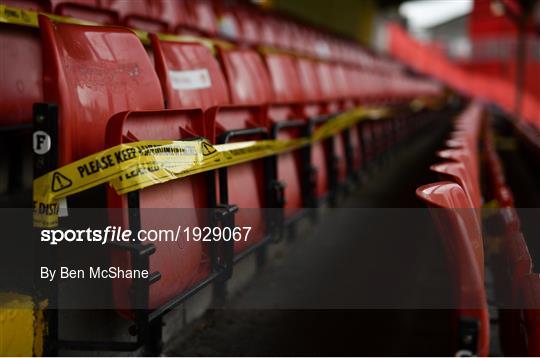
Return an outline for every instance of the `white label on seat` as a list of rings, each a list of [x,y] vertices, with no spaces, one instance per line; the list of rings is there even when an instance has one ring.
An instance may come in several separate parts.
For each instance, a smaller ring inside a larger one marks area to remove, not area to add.
[[[208,88],[212,86],[210,77],[209,73],[207,69],[196,69],[198,70],[176,71],[169,71],[169,75],[171,80],[172,87],[176,90],[191,90]]]

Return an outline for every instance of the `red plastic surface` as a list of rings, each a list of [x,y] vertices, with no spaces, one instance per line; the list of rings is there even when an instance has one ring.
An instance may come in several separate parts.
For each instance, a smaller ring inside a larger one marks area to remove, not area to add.
[[[250,11],[250,9],[246,9],[242,7],[238,7],[240,8],[235,9],[234,14],[237,20],[238,26],[238,38],[242,41],[251,44],[259,44],[261,36],[260,23],[260,19],[259,14],[254,11]]]
[[[181,43],[175,42],[161,41],[154,35],[150,36],[154,53],[156,70],[161,82],[166,103],[168,108],[199,108],[206,109],[213,106],[225,105],[230,103],[229,99],[228,90],[225,79],[217,61],[214,57],[210,49],[200,44],[194,43]],[[200,76],[208,76],[209,86],[202,88],[182,89],[174,88],[171,81],[171,72],[188,71],[193,71],[197,70]]]
[[[229,91],[232,105],[260,105],[269,103],[272,99],[272,90],[268,74],[262,59],[258,53],[252,50],[246,49],[237,49],[231,50],[219,49],[219,55],[229,87]]]
[[[272,93],[270,81],[261,57],[254,50],[242,49],[229,50],[221,49],[217,52],[228,83],[231,105],[212,108],[206,112],[207,123],[214,123],[213,134],[209,137],[213,140],[226,131],[250,128],[268,128],[266,104],[271,101]],[[240,241],[235,243],[235,254],[258,242],[264,237],[266,230],[263,213],[260,209],[268,206],[265,202],[264,171],[263,160],[236,165],[227,169],[228,185],[228,198],[219,198],[230,204],[235,204],[240,208],[235,217],[235,221],[238,226],[251,226],[252,230],[248,242]],[[233,141],[255,139],[261,138],[242,137],[233,139]]]
[[[294,59],[291,56],[282,54],[266,54],[264,58],[272,84],[273,94],[272,104],[269,107],[268,117],[269,121],[269,131],[277,123],[291,119],[304,119],[300,103],[302,96],[302,90],[300,86],[298,73]],[[301,192],[301,160],[298,151],[290,153],[285,153],[277,157],[278,173],[278,179],[285,184],[285,213],[286,217],[294,216],[303,204]],[[277,139],[291,139],[303,136],[300,128],[287,128],[278,132]]]
[[[540,275],[536,273],[526,276],[524,286],[524,303],[527,308],[524,312],[524,321],[527,338],[527,354],[532,357],[540,356]]]
[[[264,58],[271,81],[273,93],[272,102],[275,103],[296,103],[302,101],[303,97],[303,89],[300,83],[300,79],[295,62],[294,58],[288,55],[282,54],[266,54]]]
[[[1,4],[7,6],[20,8],[28,10],[39,11],[50,11],[51,5],[49,1],[37,0],[2,0]]]
[[[126,26],[132,28],[152,32],[168,32],[169,28],[169,24],[161,18],[162,13],[160,1],[142,0],[132,0],[128,1],[122,0],[100,0],[103,7],[112,10],[117,11],[122,19],[122,23]]]
[[[204,227],[209,225],[207,213],[202,211],[184,210],[170,210],[178,208],[205,208],[209,207],[208,186],[206,174],[200,174],[139,190],[139,198],[141,229],[169,229],[175,232],[179,225],[184,228],[189,227]],[[209,247],[204,243],[181,239],[177,242],[153,242],[157,250],[150,258],[150,272],[161,272],[161,279],[150,286],[150,308],[157,308],[202,280],[210,274]],[[122,113],[113,117],[107,128],[107,147],[142,140],[188,140],[194,137],[204,136],[203,112],[199,110],[172,110],[154,112],[150,111]],[[114,299],[118,307],[129,307],[129,292],[131,280],[112,280]],[[113,265],[126,269],[131,268],[131,252],[124,250],[113,250],[111,261]],[[108,207],[127,209],[127,196],[117,196],[113,189],[108,189]],[[127,216],[112,215],[113,225],[129,226]]]
[[[444,246],[447,252],[447,259],[453,276],[456,293],[459,316],[478,319],[480,325],[478,341],[478,356],[486,356],[489,351],[489,320],[483,270],[484,266],[482,236],[476,216],[472,210],[472,204],[461,187],[457,183],[447,182],[439,182],[419,187],[416,192],[418,197],[426,203],[430,209],[436,225],[442,237]]]
[[[302,99],[307,102],[315,102],[321,100],[323,96],[317,73],[317,67],[316,63],[310,60],[306,59],[298,59],[296,62],[303,96]]]
[[[0,93],[2,93],[2,99],[0,103],[0,125],[5,126],[28,124],[32,124],[32,103],[43,101],[42,88],[42,56],[38,30],[12,25],[0,24],[0,68]]]
[[[187,1],[187,7],[194,19],[193,24],[198,30],[207,35],[211,36],[217,34],[217,17],[211,1],[207,0],[199,0],[195,1]]]
[[[54,10],[54,13],[64,16],[69,16],[74,18],[92,21],[100,24],[111,25],[119,25],[120,23],[119,15],[117,11],[100,7],[100,0],[71,0],[67,1],[63,0],[48,0]]]
[[[430,167],[431,170],[448,178],[443,179],[451,179],[464,188],[466,193],[474,208],[481,209],[481,196],[480,189],[471,176],[471,172],[468,172],[464,164],[459,162],[447,162],[445,163],[435,164]]]
[[[463,163],[468,173],[471,173],[471,177],[474,181],[474,183],[479,183],[478,179],[479,175],[479,169],[476,165],[475,161],[469,151],[461,146],[460,147],[442,150],[437,152],[437,156],[443,159],[451,160],[457,162]]]
[[[220,196],[218,203],[236,204],[239,209],[235,216],[235,224],[240,227],[252,227],[251,232],[247,241],[238,241],[234,243],[234,249],[235,255],[257,243],[265,236],[266,228],[263,212],[259,209],[267,207],[265,200],[265,181],[263,160],[258,160],[241,164],[227,168],[227,182],[228,199]],[[210,109],[206,114],[208,123],[214,122],[215,137],[211,136],[213,140],[226,131],[250,128],[266,127],[264,107],[252,107],[229,106]],[[241,137],[232,141],[242,141],[254,139],[260,139],[260,137]]]
[[[104,135],[107,122],[112,115],[127,110],[156,110],[163,109],[163,99],[158,78],[142,44],[133,32],[119,28],[84,26],[65,24],[55,24],[45,17],[40,15],[40,26],[42,30],[44,73],[44,101],[59,104],[59,164],[63,165],[90,154],[103,150],[105,145]]]

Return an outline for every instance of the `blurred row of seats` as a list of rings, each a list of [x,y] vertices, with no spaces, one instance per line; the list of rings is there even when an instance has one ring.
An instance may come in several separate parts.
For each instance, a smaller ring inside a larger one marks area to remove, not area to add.
[[[489,297],[498,309],[499,338],[503,354],[511,356],[535,356],[539,355],[540,319],[538,314],[540,305],[540,277],[533,269],[533,263],[521,227],[520,219],[515,206],[513,194],[506,180],[502,164],[496,150],[493,132],[480,104],[474,102],[458,119],[450,139],[446,142],[447,148],[437,153],[445,162],[431,166],[431,170],[439,175],[442,181],[417,188],[417,194],[429,207],[446,249],[450,271],[453,279],[457,322],[456,352],[466,352],[483,356],[489,353],[490,322],[488,312],[488,297],[486,286],[494,285],[494,296]],[[486,261],[494,279],[486,280],[484,269]]]
[[[205,136],[212,144],[268,138],[288,139],[311,135],[314,130],[335,116],[359,104],[379,102],[399,104],[400,112],[389,119],[367,120],[330,138],[288,153],[220,169],[217,178],[211,173],[198,174],[137,191],[136,204],[130,202],[129,195],[118,196],[110,187],[100,205],[123,210],[141,208],[140,225],[151,228],[201,227],[217,225],[231,225],[231,221],[212,222],[210,217],[195,213],[168,217],[161,212],[147,209],[214,208],[230,219],[236,227],[252,226],[248,241],[233,242],[232,261],[237,261],[266,241],[276,228],[291,222],[323,200],[335,195],[371,160],[375,160],[427,122],[409,114],[409,100],[422,95],[441,95],[441,89],[438,85],[416,79],[402,78],[403,83],[415,84],[399,95],[394,92],[380,92],[366,99],[366,91],[372,89],[357,79],[361,73],[359,69],[272,52],[262,55],[249,48],[216,48],[216,57],[211,49],[200,43],[164,41],[154,34],[150,35],[154,64],[137,36],[129,30],[117,27],[72,25],[54,22],[42,14],[39,18],[43,56],[43,101],[58,105],[58,164],[63,165],[114,145],[145,140],[187,140]],[[160,279],[150,285],[148,307],[157,309],[211,277],[211,243],[191,241],[174,244],[156,242],[149,258],[151,270],[160,273]],[[131,281],[115,280],[112,286],[117,307],[130,307]],[[131,251],[113,250],[113,262],[120,267],[132,266]],[[110,217],[114,223],[126,227],[134,224],[128,215]],[[275,211],[269,216],[263,211],[266,207]]]
[[[196,290],[220,277],[230,277],[232,264],[259,248],[277,234],[275,230],[290,225],[324,201],[337,198],[362,170],[435,118],[410,111],[410,102],[417,97],[442,96],[443,87],[427,79],[411,77],[400,71],[374,71],[353,61],[347,63],[292,55],[288,52],[266,51],[248,46],[208,46],[208,42],[167,40],[154,33],[165,29],[148,27],[150,46],[145,47],[136,33],[125,27],[76,25],[53,21],[45,15],[39,15],[39,28],[0,23],[2,67],[0,127],[15,129],[33,124],[33,104],[44,103],[57,106],[57,118],[43,116],[46,123],[53,122],[53,139],[54,166],[42,170],[51,170],[115,145],[147,140],[189,140],[205,136],[212,144],[270,138],[291,139],[307,136],[336,116],[357,106],[390,105],[399,110],[391,118],[366,120],[327,139],[294,151],[168,182],[120,196],[108,186],[99,187],[97,192],[68,198],[69,207],[99,207],[119,210],[123,215],[110,214],[109,223],[126,227],[173,229],[179,227],[252,227],[248,240],[219,244],[201,241],[159,242],[137,246],[139,251],[115,247],[109,252],[113,265],[128,269],[136,266],[140,256],[145,256],[153,277],[147,281],[112,280],[112,297],[118,310],[132,319],[136,314],[132,307],[165,311]],[[135,28],[146,28],[153,13],[150,7],[160,4],[178,6],[181,2],[103,1],[98,3],[39,1],[42,10],[82,18],[103,5],[113,20]],[[189,1],[186,6],[209,6],[207,1]],[[217,215],[205,215],[200,212],[209,209]],[[203,32],[191,24],[185,29]],[[133,297],[145,297],[146,302],[135,301]],[[140,216],[126,215],[136,209]],[[25,2],[9,0],[15,5]],[[294,39],[296,46],[303,41]]]
[[[267,61],[269,71],[287,71],[287,66],[291,61],[299,70],[299,82],[293,82],[292,88],[287,87],[280,76],[272,79],[274,87],[256,99],[257,103],[334,100],[341,99],[360,99],[365,103],[381,103],[398,100],[405,100],[422,95],[440,94],[441,86],[428,80],[409,77],[402,72],[377,72],[361,66],[298,57],[285,60],[285,65],[282,69],[280,61]],[[18,25],[0,24],[0,39],[3,50],[1,56],[3,65],[0,69],[3,80],[0,85],[0,90],[5,101],[0,106],[0,127],[25,125],[30,124],[32,103],[43,102],[41,44],[39,38],[39,31],[33,28]],[[76,6],[72,3],[57,2],[55,9],[60,9],[64,6]],[[235,98],[235,93],[225,90],[232,99],[242,101],[242,98]],[[310,76],[317,77],[317,86],[312,86]],[[139,1],[118,1],[133,6]],[[205,1],[192,1],[192,6],[205,3]],[[190,94],[181,98],[187,105]],[[153,59],[152,48],[147,49]],[[210,100],[206,105],[216,104]],[[17,4],[27,2],[16,0]],[[49,4],[39,1],[39,5]],[[294,41],[300,43],[304,41]],[[265,77],[266,69],[263,73]],[[226,87],[224,83],[220,85]]]
[[[512,192],[506,179],[502,163],[496,150],[494,134],[492,130],[488,130],[485,135],[484,148],[487,176],[487,189],[489,196],[497,201],[497,209],[494,215],[497,229],[493,235],[501,241],[493,251],[491,260],[494,264],[495,298],[499,306],[499,317],[501,346],[504,354],[510,356],[538,356],[540,352],[540,275],[535,272],[533,263],[526,239],[523,234],[520,213],[528,214],[527,209],[517,210]]]
[[[453,324],[455,335],[454,339],[456,355],[472,355],[485,356],[489,354],[489,341],[490,331],[487,296],[485,288],[484,257],[484,240],[482,234],[482,193],[480,183],[480,155],[478,150],[485,119],[482,104],[473,103],[457,118],[451,137],[446,143],[447,148],[436,153],[444,162],[432,165],[431,170],[439,176],[441,181],[423,186],[417,189],[417,195],[430,209],[433,219],[440,234],[446,254],[453,290],[454,306],[456,313]]]
[[[47,12],[94,22],[105,25],[119,25],[150,32],[184,35],[193,35],[224,39],[236,43],[249,46],[268,46],[316,58],[361,66],[372,71],[389,73],[400,72],[404,68],[400,64],[384,57],[376,56],[353,41],[341,38],[291,19],[246,3],[237,3],[220,0],[93,0],[4,0],[4,4],[31,10]]]

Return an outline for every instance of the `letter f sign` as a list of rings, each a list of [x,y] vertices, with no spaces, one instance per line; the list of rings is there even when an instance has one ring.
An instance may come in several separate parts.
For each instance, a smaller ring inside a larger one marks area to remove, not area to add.
[[[49,135],[45,132],[43,131],[37,131],[33,133],[33,149],[36,154],[41,155],[45,154],[50,150],[51,146],[51,139]]]

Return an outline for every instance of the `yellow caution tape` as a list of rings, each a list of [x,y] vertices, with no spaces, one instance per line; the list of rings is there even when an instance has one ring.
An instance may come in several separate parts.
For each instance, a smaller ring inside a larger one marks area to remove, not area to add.
[[[38,16],[39,12],[4,5],[0,5],[0,23],[4,23],[27,26],[39,28]],[[75,18],[56,15],[47,13],[42,13],[57,22],[84,25],[91,25],[98,26],[101,24],[91,21],[83,20]]]
[[[57,225],[59,208],[58,200],[107,182],[121,195],[161,183],[199,173],[258,159],[296,149],[315,141],[319,141],[334,135],[363,119],[377,119],[388,115],[388,111],[383,109],[370,109],[358,108],[332,118],[320,126],[310,138],[301,138],[290,140],[261,140],[212,145],[205,139],[186,141],[143,141],[118,145],[78,160],[48,173],[34,180],[33,187],[34,213],[34,225],[38,227],[53,227]]]
[[[0,5],[0,22],[4,23],[20,25],[35,27],[38,27],[38,13],[34,11],[27,10],[11,7],[4,5]]]

